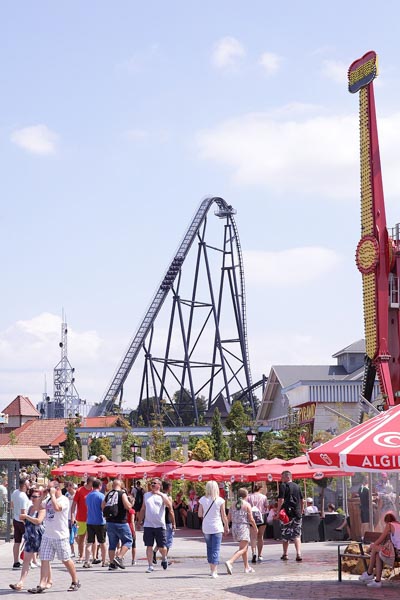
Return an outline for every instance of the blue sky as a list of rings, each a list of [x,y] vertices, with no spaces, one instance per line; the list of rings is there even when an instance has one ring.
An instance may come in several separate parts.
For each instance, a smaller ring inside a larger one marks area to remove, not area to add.
[[[0,149],[2,161],[0,225],[1,229],[2,285],[0,320],[0,401],[3,407],[19,393],[40,401],[45,374],[51,391],[52,370],[59,358],[58,341],[62,306],[69,320],[69,357],[76,369],[76,385],[82,397],[98,402],[196,208],[205,194],[220,195],[236,208],[246,272],[249,342],[254,380],[274,364],[330,363],[333,352],[362,337],[361,280],[353,259],[359,235],[358,99],[347,92],[346,71],[351,62],[372,48],[378,52],[381,70],[375,87],[388,225],[400,222],[398,164],[400,146],[399,3],[337,2],[180,2],[3,2],[0,11],[2,50],[0,54]],[[126,394],[128,405],[135,406],[135,372]]]

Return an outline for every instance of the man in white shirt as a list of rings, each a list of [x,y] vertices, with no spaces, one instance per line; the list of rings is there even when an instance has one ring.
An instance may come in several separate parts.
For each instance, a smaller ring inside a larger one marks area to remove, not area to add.
[[[31,503],[26,493],[27,487],[26,479],[19,479],[19,488],[14,491],[11,496],[11,507],[13,510],[13,526],[14,534],[13,557],[14,561],[13,565],[13,569],[18,569],[22,566],[19,560],[20,547],[25,529],[25,524],[20,518],[20,514],[26,514]]]
[[[304,514],[306,515],[310,515],[318,513],[318,509],[314,504],[313,498],[309,497],[306,500],[306,506],[304,510]]]
[[[66,567],[71,577],[72,581],[71,585],[68,591],[77,591],[81,585],[77,578],[76,570],[71,555],[69,540],[69,531],[68,522],[70,507],[69,500],[62,494],[59,481],[51,481],[48,487],[49,495],[41,506],[46,509],[46,516],[44,522],[45,531],[43,535],[40,549],[41,569],[39,586],[29,589],[28,592],[33,593],[42,593],[47,589],[50,578],[50,563],[56,555]]]
[[[167,556],[166,524],[165,519],[165,507],[171,508],[172,504],[168,496],[160,491],[161,483],[161,479],[153,478],[151,484],[151,491],[144,494],[144,499],[142,508],[140,512],[139,523],[143,523],[144,527],[143,532],[143,540],[146,547],[146,554],[148,562],[148,568],[146,572],[149,573],[153,571],[153,547],[155,542],[162,557],[161,565],[165,571],[168,567]]]

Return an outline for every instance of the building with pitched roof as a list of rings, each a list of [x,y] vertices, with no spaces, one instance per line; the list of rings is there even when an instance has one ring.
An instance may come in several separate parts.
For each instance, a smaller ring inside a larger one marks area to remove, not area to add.
[[[290,408],[297,413],[298,422],[304,426],[304,433],[307,442],[311,440],[315,431],[326,431],[335,434],[344,429],[345,425],[340,418],[340,414],[354,423],[358,422],[360,415],[360,406],[359,402],[363,384],[365,347],[364,339],[358,341],[336,352],[333,356],[338,362],[334,365],[272,365],[257,417],[257,423],[275,430],[283,429],[288,421],[288,412]],[[379,395],[379,387],[376,381],[372,401]]]
[[[2,412],[8,415],[8,429],[10,430],[22,426],[26,422],[33,419],[37,419],[40,417],[40,413],[36,409],[28,397],[18,395]]]
[[[39,447],[46,451],[53,452],[65,441],[66,437],[65,429],[68,423],[68,419],[36,419],[25,422],[22,426],[12,431],[13,444],[17,445],[26,446],[26,445]],[[82,419],[82,426],[95,430],[99,428],[111,428],[120,425],[120,418],[117,414],[113,416],[109,416],[89,418],[89,417]],[[11,443],[10,433],[5,434],[0,434],[0,446]]]

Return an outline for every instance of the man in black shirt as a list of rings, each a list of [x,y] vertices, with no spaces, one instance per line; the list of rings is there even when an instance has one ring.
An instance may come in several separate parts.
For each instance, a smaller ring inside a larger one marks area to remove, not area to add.
[[[126,491],[122,489],[122,481],[114,478],[112,490],[107,493],[102,504],[102,508],[106,521],[107,532],[109,544],[109,555],[110,563],[109,570],[115,570],[118,568],[125,569],[123,558],[127,552],[132,546],[132,535],[127,520],[127,513],[132,507],[128,499]],[[114,514],[110,514],[104,511],[105,506],[115,506]],[[119,541],[122,546],[116,556],[116,549]]]
[[[302,515],[304,507],[304,503],[302,493],[300,488],[296,483],[292,482],[292,475],[290,471],[283,471],[281,475],[281,483],[279,487],[278,505],[277,514],[283,508],[289,518],[289,522],[282,526],[283,554],[280,560],[288,560],[288,550],[289,542],[293,541],[296,551],[296,562],[302,562],[301,549],[301,537]]]

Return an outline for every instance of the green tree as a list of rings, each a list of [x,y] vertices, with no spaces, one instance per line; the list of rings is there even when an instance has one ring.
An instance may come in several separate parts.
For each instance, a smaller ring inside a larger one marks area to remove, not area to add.
[[[134,435],[130,430],[124,433],[122,440],[121,456],[123,461],[133,461],[133,455],[131,447],[134,442],[139,448],[141,448],[141,442],[139,438],[134,436]],[[136,456],[141,456],[141,449],[136,454]]]
[[[162,424],[161,420],[157,418],[153,420],[152,427],[152,431],[150,435],[150,442],[148,455],[148,459],[158,463],[163,462],[169,459],[171,454],[170,445],[168,440],[165,435]]]
[[[194,460],[203,461],[211,460],[213,456],[213,452],[211,447],[207,440],[203,439],[199,439],[194,448],[192,452],[192,457]]]
[[[235,401],[232,406],[230,413],[225,422],[226,427],[230,433],[229,443],[231,451],[231,458],[238,461],[247,462],[249,457],[249,446],[246,435],[246,430],[251,424],[250,419],[243,406],[242,401]]]
[[[94,456],[105,455],[111,461],[112,451],[110,439],[107,437],[96,437],[91,440],[89,448],[89,455],[91,456],[96,455]]]
[[[68,419],[67,426],[67,433],[65,442],[64,447],[64,464],[81,458],[81,448],[76,438],[76,427],[80,427],[80,417],[76,418]]]
[[[14,431],[11,431],[9,434],[9,445],[14,446],[15,444],[16,446],[18,442],[17,437]]]
[[[223,434],[223,431],[220,412],[218,408],[215,408],[213,415],[211,429],[211,437],[213,448],[214,459],[221,461],[227,460],[229,457],[229,447],[227,443]]]

